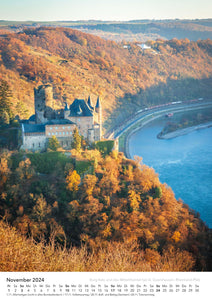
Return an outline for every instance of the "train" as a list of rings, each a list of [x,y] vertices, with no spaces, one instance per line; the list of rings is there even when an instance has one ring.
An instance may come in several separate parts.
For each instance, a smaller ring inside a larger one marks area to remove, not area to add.
[[[143,109],[138,110],[135,114],[138,114],[142,112],[147,111],[158,108],[160,108],[173,105],[180,104],[189,104],[197,102],[198,103],[199,101],[203,101],[203,98],[197,98],[199,99],[194,99],[183,101],[176,101],[163,104],[155,105],[156,106],[147,107]]]
[[[199,99],[194,99],[183,101],[175,101],[163,104],[153,106],[144,108],[145,109],[141,109],[135,112],[134,115],[137,115],[143,112],[149,111],[158,108],[163,108],[163,107],[175,105],[180,104],[192,104],[196,102],[197,103],[204,100],[204,98],[197,98]],[[124,121],[119,124],[119,128],[124,128],[129,121],[131,121],[132,117],[132,116],[127,117]],[[114,131],[113,131],[109,134],[108,132],[108,136],[114,134]],[[169,115],[170,118],[173,115]],[[139,119],[139,116],[136,118]]]

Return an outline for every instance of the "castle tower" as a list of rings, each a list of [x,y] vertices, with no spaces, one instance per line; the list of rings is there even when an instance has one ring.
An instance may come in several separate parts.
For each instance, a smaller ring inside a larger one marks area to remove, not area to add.
[[[42,123],[44,123],[53,118],[53,111],[52,107],[53,103],[53,89],[51,85],[47,84],[46,85],[42,85],[37,88],[38,89],[34,88],[34,102],[35,108],[36,122],[37,124]]]
[[[100,126],[100,139],[102,135],[102,107],[101,102],[99,97],[98,96],[95,108],[95,112],[97,113],[98,117],[97,119]]]

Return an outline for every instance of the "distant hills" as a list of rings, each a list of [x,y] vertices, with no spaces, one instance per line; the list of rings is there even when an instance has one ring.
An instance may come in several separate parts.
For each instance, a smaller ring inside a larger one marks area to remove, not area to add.
[[[212,19],[206,20],[141,20],[125,22],[115,23],[106,22],[94,23],[89,23],[72,25],[71,27],[90,33],[95,34],[103,38],[110,39],[117,41],[120,41],[124,39],[128,41],[134,41],[132,40],[143,41],[161,39],[170,39],[174,38],[181,39],[187,38],[190,40],[196,41],[202,39],[212,38]]]
[[[61,107],[66,99],[69,104],[76,98],[86,98],[91,94],[91,99],[95,99],[98,95],[102,98],[104,115],[104,119],[109,119],[105,125],[108,129],[115,121],[119,122],[140,108],[150,105],[199,97],[210,98],[212,93],[211,75],[212,71],[212,43],[211,39],[194,41],[173,39],[168,41],[160,40],[147,42],[149,49],[144,50],[139,42],[117,42],[103,39],[74,29],[61,27],[33,27],[34,23],[30,23],[25,27],[18,23],[8,24],[1,20],[0,51],[0,78],[7,81],[13,94],[14,113],[18,114],[22,117],[26,117],[26,113],[21,114],[16,108],[18,103],[28,109],[30,114],[34,112],[34,101],[33,90],[35,86],[44,83],[52,83],[54,87],[55,108]],[[165,24],[172,27],[172,23],[167,21],[162,23],[158,21],[157,25]],[[16,32],[7,32],[6,28],[13,28]],[[136,26],[136,24],[128,22],[128,26]],[[192,26],[204,26],[199,24]],[[22,111],[27,112],[23,107]]]
[[[44,22],[39,22],[29,21],[25,22],[5,21],[4,20],[0,21],[0,28],[12,31],[20,30],[25,26],[29,27],[33,26],[40,27],[40,26],[67,27],[74,28],[89,33],[94,34],[103,38],[118,41],[124,40],[129,41],[143,41],[161,39],[170,39],[174,38],[181,39],[187,38],[190,40],[195,41],[202,39],[212,38],[212,19],[203,19],[185,20],[175,19],[173,20],[135,20],[122,22],[114,21],[89,20],[87,21],[66,21]]]

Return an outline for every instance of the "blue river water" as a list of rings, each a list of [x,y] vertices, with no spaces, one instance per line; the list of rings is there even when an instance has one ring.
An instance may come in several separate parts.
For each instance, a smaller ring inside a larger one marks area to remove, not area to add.
[[[159,175],[160,181],[169,185],[175,193],[176,199],[181,199],[191,208],[200,213],[201,219],[212,229],[212,127],[194,131],[186,135],[167,140],[157,139],[157,135],[162,129],[165,123],[164,119],[156,122],[153,122],[139,130],[129,138],[129,151],[132,158],[136,155],[143,157],[143,163],[154,168]]]

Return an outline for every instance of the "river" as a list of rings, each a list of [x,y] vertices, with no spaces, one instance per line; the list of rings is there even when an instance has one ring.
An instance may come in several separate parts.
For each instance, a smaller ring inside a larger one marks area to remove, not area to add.
[[[129,153],[132,158],[136,155],[143,157],[143,163],[154,168],[162,183],[167,183],[173,190],[177,199],[181,198],[191,208],[200,213],[201,219],[212,229],[212,127],[194,131],[189,134],[166,140],[157,139],[157,135],[162,129],[167,120],[163,119],[148,124],[133,134],[129,140]]]

